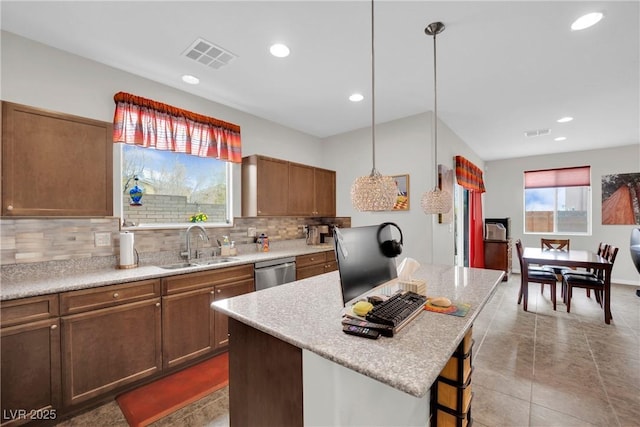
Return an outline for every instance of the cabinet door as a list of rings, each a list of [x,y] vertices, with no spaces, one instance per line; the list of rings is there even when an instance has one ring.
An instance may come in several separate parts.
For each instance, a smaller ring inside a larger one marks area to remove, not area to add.
[[[257,215],[262,216],[270,216],[287,215],[289,191],[288,184],[288,162],[276,159],[258,157],[257,172]]]
[[[315,192],[315,211],[314,215],[319,216],[329,216],[334,217],[336,214],[336,175],[334,171],[316,168],[315,171]]]
[[[113,148],[111,124],[94,120],[3,102],[2,129],[2,215],[11,216],[112,216],[112,189],[113,173],[112,166]]]
[[[216,301],[240,295],[254,291],[254,279],[248,279],[240,282],[221,285],[217,285],[215,288],[215,295],[214,300]],[[217,349],[225,347],[228,345],[228,316],[227,316],[217,311],[212,310],[215,316],[215,345]]]
[[[289,186],[288,209],[288,214],[293,215],[308,216],[315,215],[314,178],[315,168],[301,164],[289,163]]]
[[[161,372],[161,317],[160,298],[151,299],[62,317],[63,402],[66,407],[92,398],[121,386]]]
[[[163,364],[164,368],[170,368],[213,351],[214,347],[214,312],[210,306],[213,299],[213,287],[211,286],[191,291],[179,293],[163,297],[162,323],[163,329]]]
[[[296,269],[296,280],[301,280],[306,278],[311,277],[325,273],[325,264],[319,264],[315,265],[301,267]]]
[[[57,318],[44,320],[0,329],[1,371],[1,400],[2,426],[17,425],[25,422],[24,415],[19,419],[18,410],[26,411],[26,416],[33,411],[43,410],[39,414],[48,415],[50,419],[55,419],[56,412],[60,407],[61,386],[60,367],[60,335],[59,322]]]

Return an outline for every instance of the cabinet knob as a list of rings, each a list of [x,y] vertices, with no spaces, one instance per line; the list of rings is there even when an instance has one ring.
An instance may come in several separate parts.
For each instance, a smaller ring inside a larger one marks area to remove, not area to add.
[[[221,293],[221,289],[217,289],[216,291],[217,293]]]
[[[11,205],[8,205],[7,208],[8,211],[11,211],[15,208]]]
[[[57,329],[58,325],[54,324],[55,325],[51,325],[50,329],[54,330]]]
[[[159,302],[155,304],[156,307],[160,307],[161,304]]]
[[[216,292],[212,290],[212,291],[209,292],[212,294],[214,294]]]
[[[113,298],[118,298],[119,296],[119,295],[116,291],[113,295]]]

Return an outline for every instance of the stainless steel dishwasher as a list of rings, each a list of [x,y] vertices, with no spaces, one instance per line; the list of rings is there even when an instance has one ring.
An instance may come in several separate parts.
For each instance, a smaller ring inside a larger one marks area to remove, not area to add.
[[[256,291],[280,285],[286,283],[295,281],[296,277],[296,270],[295,257],[289,257],[255,263],[254,274]]]

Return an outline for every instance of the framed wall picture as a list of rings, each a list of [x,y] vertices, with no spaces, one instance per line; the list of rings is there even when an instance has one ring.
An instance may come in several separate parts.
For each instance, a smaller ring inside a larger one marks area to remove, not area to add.
[[[392,176],[396,184],[397,190],[397,198],[393,208],[393,210],[409,210],[410,206],[409,199],[409,175],[408,174],[404,175],[400,175]]]

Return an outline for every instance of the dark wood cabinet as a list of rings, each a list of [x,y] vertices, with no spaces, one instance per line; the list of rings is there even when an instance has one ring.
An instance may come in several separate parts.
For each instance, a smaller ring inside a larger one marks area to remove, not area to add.
[[[238,282],[219,285],[216,286],[214,290],[214,300],[217,301],[255,291],[254,278]],[[229,339],[228,324],[228,316],[214,310],[215,322],[215,348],[218,349],[224,348],[228,346]]]
[[[112,216],[113,162],[112,124],[66,114],[58,113],[7,102],[2,102],[2,216]]]
[[[289,166],[287,161],[254,155],[243,158],[242,165],[242,216],[280,216],[287,215],[289,191],[288,185],[289,181]]]
[[[63,374],[62,389],[64,406],[70,406],[83,402],[144,378],[160,373],[162,369],[161,348],[161,323],[160,280],[148,280],[132,283],[64,293],[60,295],[62,311],[61,325],[62,363]]]
[[[56,419],[61,405],[60,332],[58,313],[58,295],[50,295],[2,302],[0,312],[2,325],[0,329],[1,393],[0,412],[2,416],[1,423],[3,427],[23,424],[29,421],[28,415],[35,413],[49,419]]]
[[[337,264],[334,251],[325,251],[299,256],[296,257],[296,280],[299,280],[337,270]]]
[[[292,162],[255,155],[243,158],[242,166],[242,216],[335,216],[336,210],[335,171],[328,170]]]
[[[310,216],[314,214],[315,208],[314,178],[315,172],[313,167],[301,164],[289,163],[289,189],[290,193],[288,196],[288,215]]]
[[[172,368],[223,348],[227,343],[227,334],[226,317],[219,317],[211,307],[212,301],[253,291],[254,287],[253,264],[174,276],[163,279],[162,319],[163,341],[163,367]]]
[[[484,246],[485,268],[504,271],[505,273],[502,281],[507,281],[512,269],[512,250],[511,239],[506,240],[484,240]]]
[[[314,168],[314,180],[315,212],[315,216],[334,217],[336,214],[336,175],[335,171],[317,168]]]

